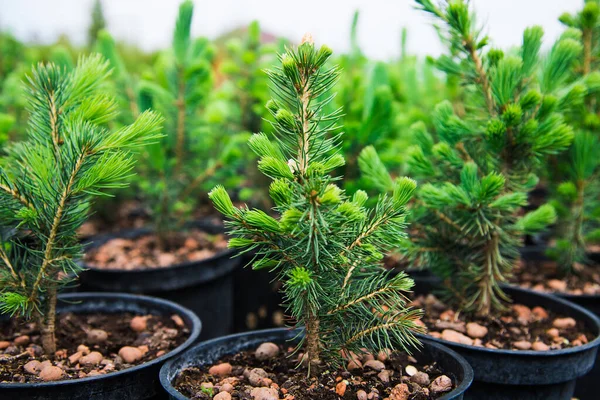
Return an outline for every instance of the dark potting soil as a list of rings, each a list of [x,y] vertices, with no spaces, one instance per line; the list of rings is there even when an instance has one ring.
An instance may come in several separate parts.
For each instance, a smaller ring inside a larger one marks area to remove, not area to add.
[[[264,395],[270,394],[270,398],[293,400],[330,400],[366,398],[399,398],[413,400],[422,400],[437,399],[457,386],[454,378],[439,370],[436,364],[422,364],[412,357],[402,353],[394,352],[389,357],[381,352],[376,359],[371,355],[363,355],[358,364],[363,364],[363,369],[355,366],[351,371],[341,370],[333,371],[325,370],[316,377],[308,378],[306,368],[298,367],[299,354],[294,352],[294,348],[279,345],[279,353],[266,360],[258,360],[253,351],[247,351],[224,357],[212,367],[220,371],[231,371],[228,373],[217,375],[210,365],[203,367],[191,367],[184,370],[176,377],[174,387],[188,398],[208,400],[221,391],[229,391],[233,400],[253,400],[258,395],[257,391],[262,391]]]
[[[584,323],[564,315],[560,315],[541,307],[530,308],[520,304],[513,304],[497,316],[488,316],[484,317],[473,314],[457,312],[439,300],[436,296],[430,294],[426,296],[419,296],[414,300],[413,305],[424,309],[424,317],[422,321],[428,329],[428,335],[458,343],[495,349],[549,351],[584,345],[595,337],[585,328]]]
[[[0,382],[14,382],[23,383],[80,378],[118,371],[153,360],[174,349],[186,341],[190,333],[180,316],[160,316],[156,315],[138,316],[129,313],[119,314],[100,314],[83,315],[70,313],[58,314],[56,335],[57,350],[54,355],[46,356],[41,346],[40,336],[35,323],[10,321],[0,325]],[[53,367],[45,372],[47,366]]]
[[[525,288],[543,292],[554,292],[577,295],[600,295],[600,265],[590,265],[579,263],[575,263],[573,273],[565,275],[556,262],[551,260],[521,260],[519,266],[515,268],[513,282],[522,287]]]
[[[130,270],[166,267],[186,262],[203,260],[211,257],[227,248],[227,240],[223,234],[211,235],[201,230],[194,229],[183,232],[176,232],[169,234],[167,243],[161,247],[156,234],[147,234],[134,239],[117,238],[111,239],[102,245],[87,252],[84,259],[86,264],[101,269],[109,269]]]

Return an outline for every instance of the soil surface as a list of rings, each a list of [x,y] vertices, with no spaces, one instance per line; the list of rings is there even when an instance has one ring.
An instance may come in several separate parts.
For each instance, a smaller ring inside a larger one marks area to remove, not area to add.
[[[577,295],[600,295],[600,265],[588,265],[579,263],[575,263],[574,268],[574,273],[565,276],[555,261],[549,260],[521,260],[517,268],[515,268],[513,282],[524,288],[531,289],[542,292],[556,292]]]
[[[45,355],[41,346],[39,332],[34,323],[19,323],[12,321],[0,325],[0,382],[15,382],[24,383],[72,379],[105,374],[129,368],[157,358],[181,345],[189,336],[189,330],[179,315],[161,316],[154,315],[136,316],[132,314],[96,314],[88,315],[65,313],[57,316],[57,352],[52,355]]]
[[[104,269],[130,270],[167,267],[185,262],[198,261],[212,257],[216,254],[223,251],[227,248],[227,240],[223,234],[212,235],[200,230],[189,230],[189,231],[170,234],[168,238],[168,243],[161,247],[157,235],[153,234],[144,235],[134,239],[116,238],[110,240],[98,247],[88,250],[84,258],[86,264],[95,268]]]
[[[352,360],[348,364],[348,370],[324,371],[314,378],[308,378],[306,369],[298,366],[303,354],[294,353],[294,348],[270,343],[263,343],[254,351],[247,351],[224,357],[212,366],[193,367],[183,370],[175,380],[174,385],[178,391],[190,398],[206,400],[280,400],[328,400],[351,399],[369,400],[389,398],[389,400],[425,400],[438,398],[455,388],[457,382],[450,374],[446,375],[434,364],[424,364],[412,357],[402,353],[380,352],[376,357],[370,354],[352,355]]]
[[[413,301],[413,305],[424,309],[424,317],[422,321],[427,328],[430,336],[462,344],[495,349],[547,351],[579,346],[587,343],[595,338],[585,327],[583,323],[567,316],[555,314],[551,311],[541,307],[530,308],[520,304],[513,304],[504,312],[497,317],[490,316],[484,317],[457,312],[442,302],[435,295],[430,294],[426,296],[419,296]]]

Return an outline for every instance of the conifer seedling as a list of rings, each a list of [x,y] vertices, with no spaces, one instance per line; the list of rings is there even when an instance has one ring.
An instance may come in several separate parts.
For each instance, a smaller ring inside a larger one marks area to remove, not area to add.
[[[600,100],[600,70],[598,44],[600,40],[600,5],[598,1],[586,1],[582,10],[574,14],[563,14],[560,19],[568,28],[563,34],[563,37],[571,38],[581,44],[582,51],[573,67],[568,81],[563,90],[565,94],[562,102],[568,121],[575,129],[574,142],[566,156],[558,159],[558,168],[548,168],[554,172],[551,176],[558,186],[553,189],[553,203],[557,209],[559,218],[556,244],[549,254],[558,261],[563,273],[568,274],[575,272],[575,263],[588,262],[586,252],[588,244],[600,244],[600,122],[598,101]]]
[[[50,356],[56,351],[55,330],[57,295],[60,289],[69,283],[80,271],[77,261],[82,251],[76,232],[87,217],[91,200],[108,190],[123,186],[133,167],[132,150],[157,140],[160,136],[161,118],[153,112],[144,112],[131,124],[116,130],[106,128],[117,115],[116,102],[99,90],[109,74],[108,65],[98,54],[80,59],[75,69],[68,72],[54,64],[38,65],[28,78],[28,101],[30,114],[27,140],[9,146],[7,156],[0,168],[0,224],[2,228],[0,248],[0,312],[16,317],[36,320],[41,333],[44,351]]]
[[[408,350],[419,343],[412,332],[419,329],[414,322],[421,317],[420,310],[410,309],[405,296],[414,283],[403,273],[394,276],[384,271],[381,265],[383,254],[405,236],[406,205],[416,188],[415,182],[407,178],[394,179],[392,195],[380,195],[375,208],[366,208],[367,194],[362,190],[349,197],[337,184],[340,179],[329,174],[345,162],[340,152],[342,137],[337,122],[343,110],[325,112],[334,95],[330,93],[339,76],[339,68],[325,66],[332,51],[325,45],[317,49],[308,35],[298,49],[288,49],[280,56],[281,66],[268,72],[274,97],[266,105],[273,118],[273,134],[256,133],[249,140],[250,147],[259,157],[259,169],[273,180],[270,186],[270,194],[279,217],[275,218],[262,211],[245,207],[235,207],[223,186],[216,186],[209,195],[215,206],[228,220],[227,225],[231,236],[229,247],[256,252],[252,264],[254,269],[270,269],[283,283],[284,301],[289,314],[305,332],[302,341],[309,372],[314,375],[323,366],[340,366],[342,354],[372,352],[387,348]]]
[[[150,206],[152,222],[161,248],[168,249],[170,234],[183,228],[212,185],[206,186],[214,178],[229,178],[236,175],[241,157],[236,152],[239,143],[239,134],[225,134],[208,123],[206,109],[213,84],[211,61],[215,50],[206,38],[192,39],[191,29],[194,6],[192,0],[181,3],[175,26],[171,51],[161,54],[156,64],[156,75],[152,78],[143,79],[140,83],[141,96],[149,101],[151,108],[160,112],[165,117],[165,136],[160,142],[148,147],[139,169],[140,176],[139,185],[143,199]]]
[[[433,112],[434,134],[428,132],[423,123],[414,124],[412,133],[418,144],[411,152],[409,161],[410,171],[417,179],[427,183],[420,186],[414,205],[414,228],[420,232],[411,242],[405,241],[405,250],[415,265],[428,267],[445,280],[449,301],[459,308],[485,315],[502,310],[508,298],[500,286],[507,281],[518,257],[518,250],[523,235],[539,231],[555,220],[555,210],[547,204],[523,216],[522,209],[527,203],[527,194],[538,182],[536,174],[546,157],[564,150],[572,141],[572,131],[564,122],[559,110],[559,101],[553,92],[566,77],[570,66],[580,50],[578,43],[568,39],[558,40],[543,63],[541,77],[537,77],[543,29],[536,27],[525,29],[522,47],[508,55],[497,49],[486,50],[488,38],[483,36],[467,3],[461,0],[451,0],[442,8],[427,0],[417,0],[419,6],[438,20],[451,54],[439,58],[436,63],[444,72],[458,77],[465,91],[465,114],[458,116],[449,102],[441,102]],[[361,154],[361,168],[381,187],[391,189],[385,168],[371,147]]]

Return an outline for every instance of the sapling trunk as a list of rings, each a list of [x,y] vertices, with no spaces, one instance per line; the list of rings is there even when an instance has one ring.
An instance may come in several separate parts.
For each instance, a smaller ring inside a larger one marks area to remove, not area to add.
[[[56,315],[57,293],[57,288],[55,284],[51,284],[48,288],[46,295],[46,308],[38,320],[41,337],[42,347],[46,355],[53,356],[56,351]]]
[[[320,334],[320,322],[317,316],[311,311],[307,309],[305,318],[306,324],[305,328],[306,332],[306,352],[308,360],[309,372],[310,376],[316,376],[321,368],[320,349],[320,342],[319,338]]]

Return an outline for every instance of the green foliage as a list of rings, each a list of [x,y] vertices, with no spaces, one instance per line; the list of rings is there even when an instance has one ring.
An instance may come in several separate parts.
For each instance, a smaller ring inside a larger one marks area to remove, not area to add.
[[[88,44],[89,48],[93,48],[96,42],[98,35],[100,31],[106,28],[106,22],[104,17],[102,4],[100,0],[95,0],[92,10],[91,17],[91,21],[90,25],[88,29]]]
[[[205,201],[207,191],[214,181],[235,178],[243,158],[238,145],[248,136],[240,132],[220,129],[224,126],[210,120],[212,114],[209,109],[214,78],[211,64],[215,50],[206,38],[192,39],[190,30],[193,13],[193,3],[185,0],[181,5],[175,26],[172,51],[161,54],[156,61],[154,76],[146,75],[137,88],[141,101],[164,114],[166,136],[159,142],[147,148],[140,163],[138,184],[142,198],[150,206],[153,223],[162,240],[161,245],[166,246],[166,234],[180,228],[201,201]]]
[[[590,263],[586,256],[586,246],[591,243],[600,243],[598,236],[600,205],[600,152],[598,131],[600,124],[598,103],[600,84],[600,65],[598,61],[600,36],[600,5],[598,1],[585,1],[582,10],[574,14],[564,14],[560,19],[568,28],[562,35],[569,46],[582,48],[575,62],[561,80],[562,86],[559,101],[560,106],[565,112],[570,123],[576,130],[575,138],[569,153],[550,164],[551,178],[556,184],[551,186],[553,202],[558,209],[559,221],[555,235],[556,246],[549,251],[562,267],[565,274],[576,272],[574,266],[576,262]]]
[[[340,179],[329,174],[342,165],[343,159],[339,154],[342,144],[337,122],[342,110],[327,111],[327,106],[332,100],[331,89],[338,79],[339,68],[324,66],[332,51],[327,47],[316,48],[309,37],[296,49],[288,49],[280,57],[281,67],[268,71],[274,99],[266,105],[272,116],[273,135],[255,134],[250,142],[250,148],[260,157],[259,168],[273,179],[270,191],[278,218],[248,207],[235,207],[222,185],[215,187],[209,195],[216,208],[227,217],[229,231],[235,238],[230,243],[231,247],[254,252],[253,268],[273,270],[282,282],[285,305],[297,324],[305,328],[306,335],[303,342],[310,373],[315,374],[322,363],[335,367],[340,365],[342,353],[376,351],[386,347],[408,349],[418,343],[413,334],[420,311],[409,308],[405,295],[413,283],[403,273],[393,276],[380,268],[383,255],[405,237],[406,205],[417,185],[406,177],[392,182],[392,196],[381,195],[373,208],[365,208],[366,193],[359,192],[351,198],[335,183]]]
[[[42,322],[42,331],[52,335],[43,339],[44,349],[53,355],[55,307],[57,290],[69,282],[69,278],[78,273],[80,268],[76,261],[82,251],[76,232],[86,219],[92,198],[124,185],[124,180],[131,174],[133,165],[132,150],[158,140],[161,118],[152,112],[144,112],[133,124],[112,131],[106,127],[116,116],[116,103],[100,89],[109,74],[108,63],[97,55],[79,59],[76,68],[69,72],[53,64],[38,65],[28,77],[27,97],[30,113],[27,141],[10,145],[4,165],[0,169],[0,225],[5,228],[0,247],[0,307],[2,311],[20,317],[35,317]]]
[[[543,229],[557,218],[553,208],[546,206],[522,216],[522,207],[527,204],[527,193],[539,181],[536,175],[547,158],[568,148],[574,134],[559,111],[554,82],[564,80],[581,49],[569,39],[561,38],[554,46],[547,59],[542,62],[539,52],[543,31],[537,26],[524,31],[522,47],[508,54],[496,49],[485,50],[488,42],[467,3],[462,0],[451,0],[442,8],[429,1],[417,0],[421,8],[442,24],[441,31],[450,54],[437,59],[438,67],[456,78],[464,88],[464,112],[457,112],[449,101],[437,105],[432,115],[434,133],[430,133],[421,123],[413,126],[416,145],[408,162],[411,173],[427,183],[419,189],[414,208],[414,226],[420,233],[412,243],[405,242],[405,250],[414,265],[431,268],[447,282],[449,299],[465,310],[487,315],[504,307],[503,303],[509,300],[499,285],[506,282],[516,261],[522,235]]]

